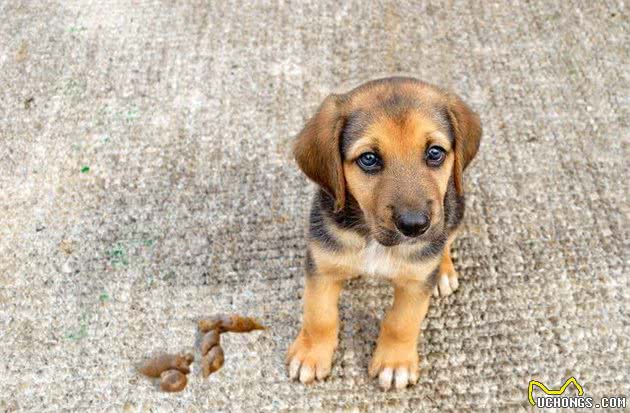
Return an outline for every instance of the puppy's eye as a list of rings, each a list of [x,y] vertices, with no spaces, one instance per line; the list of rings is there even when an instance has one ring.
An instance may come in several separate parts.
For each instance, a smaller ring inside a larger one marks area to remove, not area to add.
[[[382,165],[382,161],[378,155],[372,152],[366,152],[361,155],[357,160],[358,166],[364,171],[370,173],[374,173],[381,169]]]
[[[444,149],[438,146],[432,146],[426,151],[426,155],[425,157],[426,161],[429,166],[435,166],[435,167],[439,166],[443,163],[446,154]]]

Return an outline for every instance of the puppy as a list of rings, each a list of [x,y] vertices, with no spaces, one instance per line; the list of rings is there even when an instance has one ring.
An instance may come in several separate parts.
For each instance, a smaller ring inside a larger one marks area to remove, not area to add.
[[[479,117],[458,97],[414,78],[392,77],[368,82],[347,93],[328,96],[297,137],[294,148],[295,159],[304,174],[320,187],[312,203],[306,260],[303,325],[287,354],[290,378],[306,383],[323,379],[330,374],[333,355],[338,339],[338,298],[345,280],[364,274],[388,279],[394,286],[394,301],[384,318],[369,369],[369,376],[378,378],[381,388],[403,388],[416,382],[419,374],[417,344],[421,323],[427,313],[431,296],[450,295],[459,285],[451,258],[450,249],[464,212],[462,173],[477,153],[482,132]]]

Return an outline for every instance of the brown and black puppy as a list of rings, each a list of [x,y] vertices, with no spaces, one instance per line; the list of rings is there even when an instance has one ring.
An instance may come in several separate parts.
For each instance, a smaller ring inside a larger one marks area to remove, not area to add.
[[[462,173],[477,153],[481,136],[480,118],[459,98],[436,87],[412,78],[392,77],[369,82],[345,94],[328,96],[297,138],[294,148],[294,155],[302,171],[320,187],[312,205],[306,266],[303,325],[287,356],[290,377],[306,383],[329,376],[338,334],[338,299],[344,280],[363,274],[389,279],[394,287],[394,302],[383,320],[376,348],[369,367],[370,377],[378,376],[382,388],[403,388],[418,381],[418,363],[417,342],[421,323],[428,311],[431,295],[449,295],[459,286],[450,254],[450,248],[464,213]]]

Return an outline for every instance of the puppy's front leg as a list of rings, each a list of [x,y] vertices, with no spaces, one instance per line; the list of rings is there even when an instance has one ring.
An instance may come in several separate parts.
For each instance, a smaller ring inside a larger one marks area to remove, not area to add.
[[[289,374],[292,379],[298,379],[303,383],[311,383],[315,378],[321,380],[328,376],[331,370],[333,353],[337,345],[338,339],[338,298],[343,286],[343,281],[327,275],[309,274],[306,278],[304,296],[304,303],[303,326],[298,336],[288,350],[287,360],[289,367]]]
[[[393,383],[396,388],[402,388],[417,382],[419,373],[417,343],[421,323],[425,317],[429,306],[431,296],[424,283],[419,281],[405,280],[394,280],[394,303],[383,320],[377,346],[372,358],[369,369],[369,373],[371,377],[379,376],[379,384],[384,389],[389,389]]]

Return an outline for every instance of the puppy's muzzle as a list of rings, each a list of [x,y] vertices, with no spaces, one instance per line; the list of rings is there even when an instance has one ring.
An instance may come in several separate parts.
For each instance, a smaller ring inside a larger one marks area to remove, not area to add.
[[[395,215],[395,224],[397,229],[404,235],[408,237],[417,237],[425,233],[430,226],[430,217],[426,212],[407,210],[405,210]]]

